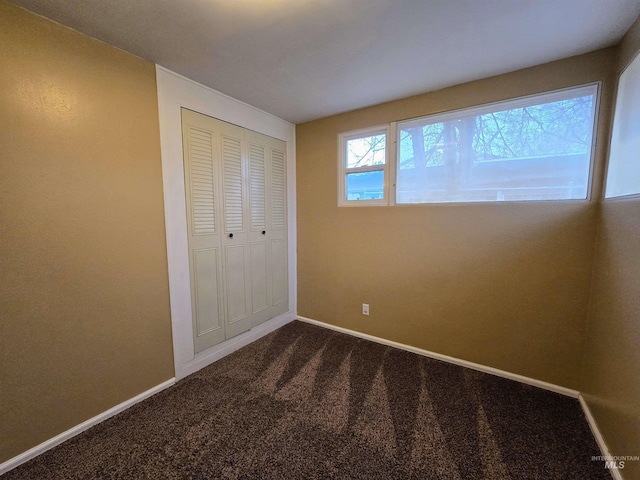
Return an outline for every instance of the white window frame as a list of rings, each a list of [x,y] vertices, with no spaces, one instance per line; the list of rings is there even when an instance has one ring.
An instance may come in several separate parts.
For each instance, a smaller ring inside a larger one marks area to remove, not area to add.
[[[392,204],[390,201],[390,187],[392,171],[395,166],[395,149],[391,146],[395,144],[395,135],[392,136],[392,131],[391,124],[386,124],[340,133],[338,136],[338,206],[386,206]],[[351,168],[347,168],[347,143],[349,140],[371,136],[385,134],[385,163],[381,165],[366,166]],[[382,171],[384,176],[383,191],[383,198],[371,200],[348,200],[346,197],[346,182],[347,174],[354,173],[364,173],[373,171]]]
[[[623,101],[622,94],[627,92],[621,92],[621,87],[624,83],[626,76],[632,74],[634,68],[637,68],[636,62],[640,62],[640,53],[637,53],[624,68],[618,77],[617,82],[614,109],[612,117],[612,126],[608,152],[604,186],[604,201],[611,201],[632,199],[634,200],[640,198],[640,185],[635,186],[632,192],[614,192],[620,187],[614,187],[614,181],[618,176],[617,169],[625,170],[625,166],[626,162],[633,161],[628,158],[617,158],[615,155],[620,148],[617,144],[621,120],[619,110]]]
[[[581,95],[581,93],[594,95],[594,107],[593,128],[591,142],[586,198],[580,199],[523,200],[493,201],[443,202],[397,203],[395,190],[393,197],[394,204],[403,205],[465,205],[482,203],[483,204],[526,203],[571,202],[589,202],[592,198],[594,163],[601,90],[601,82],[593,82],[591,83],[550,91],[533,94],[471,107],[447,111],[397,122],[395,138],[396,147],[395,149],[394,174],[398,171],[400,158],[400,142],[398,136],[401,129],[423,124],[426,120],[430,121],[437,120],[432,123],[451,121],[461,116],[486,114],[504,107],[511,109],[520,108],[535,104],[536,99],[542,99],[541,103],[548,103]],[[394,175],[393,184],[395,188],[396,180],[395,175]]]

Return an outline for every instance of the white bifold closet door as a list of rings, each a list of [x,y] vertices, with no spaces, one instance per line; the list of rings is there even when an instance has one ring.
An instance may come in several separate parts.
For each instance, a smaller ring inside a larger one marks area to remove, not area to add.
[[[195,351],[199,352],[247,330],[288,310],[286,179],[286,143],[183,108],[182,116],[185,176],[194,338]]]

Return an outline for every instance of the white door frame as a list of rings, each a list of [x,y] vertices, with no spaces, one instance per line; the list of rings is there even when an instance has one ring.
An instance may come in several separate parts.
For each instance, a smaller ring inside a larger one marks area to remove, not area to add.
[[[165,220],[173,344],[175,376],[177,380],[181,379],[268,332],[294,319],[297,307],[295,177],[295,125],[156,65],[162,162]],[[185,189],[181,117],[180,111],[182,107],[285,141],[287,145],[288,268],[289,296],[289,307],[288,312],[237,337],[198,354],[194,354]]]

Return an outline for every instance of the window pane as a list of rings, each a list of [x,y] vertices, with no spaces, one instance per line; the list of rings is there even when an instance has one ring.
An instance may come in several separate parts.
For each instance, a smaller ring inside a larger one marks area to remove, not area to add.
[[[620,76],[614,116],[609,158],[606,189],[606,198],[636,194],[640,194],[640,162],[637,157],[640,150],[640,57],[638,55]]]
[[[384,171],[371,171],[362,173],[350,173],[346,175],[346,200],[375,200],[384,198],[383,192],[384,184]]]
[[[346,168],[354,168],[366,166],[380,165],[385,164],[386,138],[385,134],[375,135],[347,140],[346,145]]]
[[[431,117],[421,124],[412,123],[406,127],[399,126],[399,152],[397,182],[397,203],[460,202],[582,199],[587,198],[591,153],[595,88],[593,94],[510,109],[498,109],[489,113],[448,116],[446,121],[438,121],[438,117]]]

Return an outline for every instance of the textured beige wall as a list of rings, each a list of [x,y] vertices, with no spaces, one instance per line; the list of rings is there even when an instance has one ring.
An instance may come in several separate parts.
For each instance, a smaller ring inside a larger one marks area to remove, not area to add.
[[[640,381],[638,377],[640,370],[640,198],[621,200],[611,200],[603,202],[598,228],[597,249],[592,290],[592,297],[585,352],[584,376],[582,390],[597,423],[612,454],[621,456],[630,455],[640,456]],[[622,70],[640,49],[640,23],[639,19],[621,42],[618,69]],[[626,479],[640,478],[640,461],[627,462],[622,472]]]
[[[154,65],[0,1],[0,440],[0,463],[172,377],[173,371],[157,102]]]
[[[302,316],[568,387],[578,389],[593,261],[597,210],[597,202],[404,206],[337,208],[337,134],[343,131],[595,81],[603,81],[599,129],[608,134],[612,87],[616,50],[612,48],[512,73],[306,123],[297,126],[298,313]],[[593,199],[599,199],[606,142],[598,142]],[[371,304],[371,315],[367,317],[360,314],[362,302]]]

